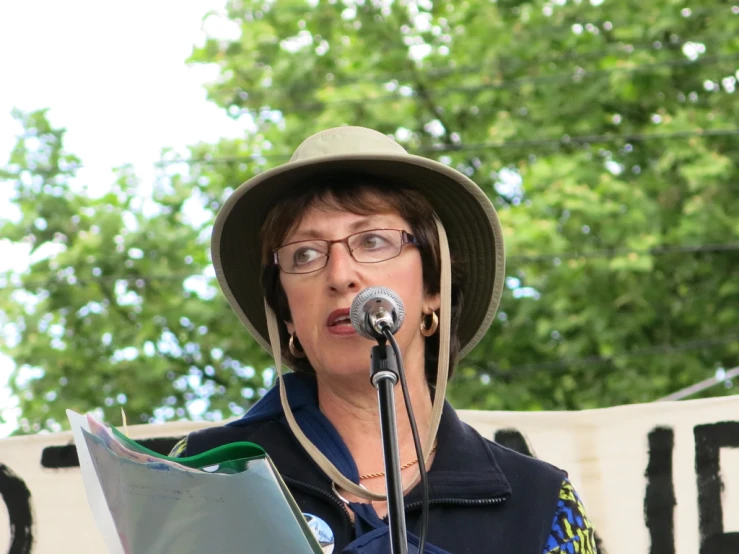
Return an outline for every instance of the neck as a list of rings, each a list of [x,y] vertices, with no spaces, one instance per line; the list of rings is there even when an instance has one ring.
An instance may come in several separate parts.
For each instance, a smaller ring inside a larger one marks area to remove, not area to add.
[[[377,390],[369,381],[368,374],[361,377],[344,380],[318,378],[318,394],[320,409],[338,431],[355,460],[360,475],[384,471],[384,462]],[[430,390],[426,382],[421,359],[420,367],[406,367],[406,373],[411,401],[420,439],[424,447],[429,431],[432,407]],[[399,451],[401,465],[417,459],[413,438],[400,383],[394,388]]]

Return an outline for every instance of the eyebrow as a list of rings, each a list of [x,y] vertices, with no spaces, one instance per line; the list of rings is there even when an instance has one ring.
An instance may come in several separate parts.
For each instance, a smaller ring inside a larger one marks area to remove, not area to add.
[[[303,240],[318,239],[325,240],[324,234],[314,229],[307,229],[299,232],[289,239],[289,242],[294,242]],[[360,231],[363,227],[368,229],[371,228],[384,228],[384,224],[381,224],[377,227],[370,227],[370,224],[377,215],[371,215],[358,220],[349,225],[350,234]],[[381,214],[376,214],[381,217]]]

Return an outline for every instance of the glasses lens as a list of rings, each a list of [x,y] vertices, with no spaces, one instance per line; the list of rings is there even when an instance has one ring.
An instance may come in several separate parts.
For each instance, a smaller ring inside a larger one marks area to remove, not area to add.
[[[289,273],[306,273],[319,270],[326,264],[326,252],[327,250],[325,241],[302,241],[281,247],[277,252],[279,265],[282,270]]]
[[[401,249],[402,236],[400,231],[396,230],[384,230],[383,229],[366,231],[355,235],[349,238],[349,246],[355,259],[359,262],[369,263],[383,261],[397,256]]]

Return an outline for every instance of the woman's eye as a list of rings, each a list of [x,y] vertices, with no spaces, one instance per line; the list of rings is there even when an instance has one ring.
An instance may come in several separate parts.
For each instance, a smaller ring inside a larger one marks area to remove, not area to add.
[[[361,244],[362,248],[371,250],[372,249],[382,248],[388,244],[388,242],[386,238],[378,234],[370,234],[362,237]]]
[[[315,260],[319,256],[319,252],[313,248],[304,247],[299,249],[295,252],[293,256],[293,260],[296,265],[303,265],[311,262]]]

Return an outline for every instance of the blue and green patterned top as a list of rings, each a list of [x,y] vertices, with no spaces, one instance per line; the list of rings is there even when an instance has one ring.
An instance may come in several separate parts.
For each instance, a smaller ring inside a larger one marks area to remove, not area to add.
[[[597,551],[593,526],[587,517],[583,504],[571,483],[566,479],[562,486],[550,534],[542,554],[596,554]]]

